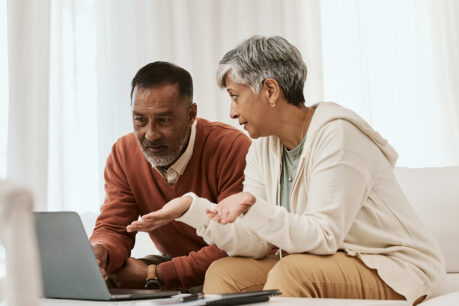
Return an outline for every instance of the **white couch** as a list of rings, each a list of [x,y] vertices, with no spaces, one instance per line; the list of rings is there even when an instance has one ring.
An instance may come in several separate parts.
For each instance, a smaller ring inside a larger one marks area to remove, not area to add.
[[[396,168],[395,173],[398,180],[407,197],[421,218],[437,239],[444,256],[446,265],[447,277],[446,282],[441,286],[438,297],[426,301],[420,305],[459,305],[459,192],[459,166],[454,167],[432,168]]]
[[[395,169],[395,174],[406,195],[424,222],[436,237],[444,256],[446,263],[447,279],[440,289],[438,297],[424,302],[422,305],[459,305],[459,181],[459,166],[455,167],[433,168],[404,168],[400,167]],[[138,257],[156,252],[146,233],[137,234],[137,241],[132,256]],[[339,305],[345,301],[330,300],[326,301],[308,301],[312,304],[329,305]],[[83,220],[88,231],[94,223],[95,216],[83,215]],[[287,304],[291,303],[295,304],[299,301],[291,299]],[[282,302],[280,298],[276,298],[272,301]],[[355,304],[359,304],[363,301],[355,301]],[[383,305],[397,305],[388,303]],[[370,301],[365,305],[371,305]]]

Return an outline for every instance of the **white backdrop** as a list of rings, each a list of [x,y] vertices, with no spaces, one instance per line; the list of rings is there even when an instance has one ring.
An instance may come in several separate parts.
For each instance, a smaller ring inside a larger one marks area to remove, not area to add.
[[[446,102],[435,96],[436,88],[435,80],[444,80],[444,75],[435,75],[433,51],[434,47],[431,10],[431,4],[438,5],[442,1],[409,0],[361,1],[357,0],[327,0],[322,2],[323,46],[325,99],[335,101],[358,112],[396,148],[399,153],[398,165],[415,167],[444,165],[450,163],[458,163],[459,159],[447,159],[443,153],[452,150],[444,145],[445,139],[451,137],[448,130],[444,130],[441,122],[445,120],[441,107]],[[444,140],[440,135],[446,136]],[[454,142],[459,143],[458,138]]]
[[[458,51],[457,33],[458,8],[455,0],[311,0],[307,1],[251,0],[192,0],[118,1],[98,0],[41,0],[39,10],[34,5],[35,0],[8,0],[8,31],[10,104],[8,150],[8,177],[27,183],[35,192],[39,208],[53,210],[97,211],[103,199],[103,168],[112,144],[118,137],[131,131],[129,101],[130,81],[139,67],[156,60],[171,61],[189,70],[193,76],[198,115],[209,119],[233,123],[228,116],[229,98],[215,86],[215,69],[222,54],[253,34],[283,35],[300,49],[308,67],[308,78],[305,91],[307,105],[322,100],[333,100],[355,110],[380,131],[396,148],[401,156],[398,165],[420,167],[459,164],[458,140],[459,94],[453,85],[458,83]],[[24,62],[29,63],[25,72]]]

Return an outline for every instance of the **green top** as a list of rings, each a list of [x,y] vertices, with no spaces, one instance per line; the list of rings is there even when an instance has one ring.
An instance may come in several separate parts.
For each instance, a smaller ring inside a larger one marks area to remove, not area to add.
[[[292,186],[295,179],[299,161],[303,150],[304,144],[306,137],[304,137],[298,146],[290,151],[283,145],[282,164],[282,169],[280,181],[280,205],[286,208],[290,213],[290,195]]]

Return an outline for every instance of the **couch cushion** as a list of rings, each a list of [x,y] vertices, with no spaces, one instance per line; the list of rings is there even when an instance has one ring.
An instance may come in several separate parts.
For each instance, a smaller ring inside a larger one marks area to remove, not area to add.
[[[459,167],[427,168],[404,168],[400,167],[395,169],[395,174],[399,182],[407,197],[421,218],[437,239],[445,259],[447,272],[459,272]]]
[[[459,273],[448,273],[446,276],[445,282],[444,283],[441,287],[438,293],[442,295],[445,294],[453,292],[459,292]]]
[[[439,296],[428,300],[418,305],[423,306],[436,306],[455,305],[459,305],[459,292],[454,292],[445,295]]]

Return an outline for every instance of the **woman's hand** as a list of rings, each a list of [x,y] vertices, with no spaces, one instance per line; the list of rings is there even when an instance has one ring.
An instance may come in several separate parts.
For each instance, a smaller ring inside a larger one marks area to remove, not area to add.
[[[136,231],[149,232],[154,230],[171,222],[175,219],[183,215],[189,208],[192,202],[192,197],[187,196],[174,199],[165,204],[161,209],[142,216],[141,220],[132,222],[131,224],[126,227],[127,231],[130,232]]]
[[[206,213],[208,214],[209,218],[213,220],[222,224],[231,223],[235,221],[237,217],[247,212],[251,206],[255,203],[256,199],[251,193],[245,192],[239,192],[241,193],[234,194],[226,198],[219,202],[215,209],[212,210],[206,209]]]

